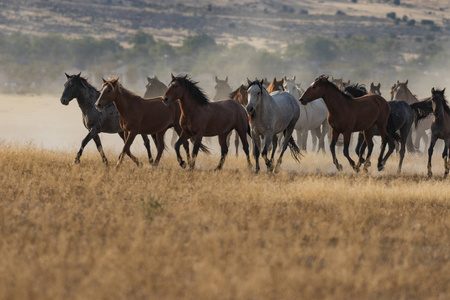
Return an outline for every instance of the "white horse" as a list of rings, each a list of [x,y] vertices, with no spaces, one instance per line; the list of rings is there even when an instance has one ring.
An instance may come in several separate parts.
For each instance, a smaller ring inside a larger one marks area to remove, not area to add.
[[[306,150],[307,140],[309,129],[319,140],[319,144],[318,151],[325,151],[324,140],[325,135],[329,132],[329,125],[327,119],[328,113],[324,100],[320,98],[309,103],[305,106],[301,106],[300,115],[295,127],[297,131],[297,141],[302,150]],[[287,79],[285,75],[284,80],[284,89],[292,95],[298,100],[303,93],[300,88],[300,87],[295,84],[295,76],[291,79]]]
[[[282,157],[288,145],[294,158],[298,161],[299,149],[292,137],[292,133],[300,115],[300,109],[298,101],[291,94],[284,92],[271,96],[263,86],[263,81],[252,81],[248,80],[248,104],[246,109],[250,117],[250,125],[252,133],[253,148],[256,165],[256,172],[260,170],[259,163],[259,157],[261,146],[261,138],[264,138],[264,147],[261,154],[266,164],[268,172],[273,171],[273,160],[277,144],[277,133],[284,133],[284,138],[281,152],[276,165],[275,170],[276,172],[282,161]],[[272,152],[270,160],[267,156],[268,149],[272,143]]]

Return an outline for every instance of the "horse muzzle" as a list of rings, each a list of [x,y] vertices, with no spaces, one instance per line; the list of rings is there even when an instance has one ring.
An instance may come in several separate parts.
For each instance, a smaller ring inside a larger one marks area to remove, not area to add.
[[[307,105],[308,104],[308,100],[307,102],[306,98],[302,97],[301,99],[300,97],[300,101],[302,105]]]
[[[254,114],[255,110],[256,109],[252,106],[247,106],[246,109],[247,113],[251,116]]]
[[[70,100],[63,98],[60,99],[60,100],[62,104],[67,106],[69,104]]]

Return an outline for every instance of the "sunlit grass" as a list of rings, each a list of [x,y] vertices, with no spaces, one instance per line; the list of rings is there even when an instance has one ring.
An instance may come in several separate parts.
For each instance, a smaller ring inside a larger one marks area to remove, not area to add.
[[[97,152],[87,151],[79,165],[73,165],[74,153],[46,151],[34,148],[2,145],[0,149],[0,185],[2,193],[0,204],[0,299],[181,299],[446,299],[450,297],[450,187],[448,179],[442,179],[443,164],[438,154],[433,161],[436,176],[430,180],[426,176],[426,157],[406,155],[403,175],[396,175],[398,157],[394,156],[381,174],[372,166],[369,174],[354,174],[343,157],[339,157],[345,169],[341,175],[336,172],[329,155],[306,154],[298,165],[287,154],[279,174],[255,174],[247,170],[245,158],[229,155],[222,172],[212,172],[219,160],[219,155],[199,155],[195,172],[180,169],[172,152],[164,155],[157,170],[145,163],[143,168],[138,168],[127,158],[119,170],[103,165]],[[105,149],[112,164],[119,153]],[[146,163],[145,155],[139,158]]]

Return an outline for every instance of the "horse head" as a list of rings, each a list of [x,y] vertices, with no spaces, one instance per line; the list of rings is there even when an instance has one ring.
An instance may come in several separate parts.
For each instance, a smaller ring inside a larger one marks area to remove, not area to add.
[[[213,98],[213,100],[218,100],[226,98],[231,92],[231,88],[229,84],[228,83],[228,76],[223,80],[218,79],[216,75],[215,78],[215,83],[216,81],[215,90],[215,95]]]
[[[300,102],[304,105],[319,98],[323,98],[323,92],[322,87],[324,87],[328,82],[329,84],[328,78],[330,77],[323,75],[321,75],[309,86],[303,94],[300,99]]]
[[[370,88],[370,92],[371,94],[375,94],[381,96],[381,90],[380,92],[381,83],[377,84],[379,85],[374,85],[374,84],[372,81]]]
[[[259,81],[257,80],[253,81],[253,82],[248,79],[247,78],[248,86],[247,92],[248,94],[248,103],[246,107],[247,113],[251,116],[254,114],[257,107],[261,102],[265,91],[266,92],[267,92],[264,87],[263,84],[263,80]]]
[[[61,97],[60,100],[63,105],[67,105],[71,102],[70,101],[79,96],[79,91],[80,87],[86,87],[85,83],[85,79],[81,77],[81,71],[79,74],[73,75],[69,75],[65,72],[66,79],[67,79],[65,84],[64,85],[64,89]]]
[[[119,78],[115,78],[107,80],[106,80],[102,78],[103,83],[100,92],[100,94],[95,104],[95,106],[98,111],[102,111],[107,105],[111,104],[115,100],[117,91],[120,87]]]

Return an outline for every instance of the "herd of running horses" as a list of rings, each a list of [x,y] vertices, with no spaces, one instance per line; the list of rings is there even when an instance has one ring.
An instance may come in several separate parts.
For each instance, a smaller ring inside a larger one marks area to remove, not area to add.
[[[430,98],[418,100],[407,87],[408,81],[395,83],[391,89],[391,98],[388,102],[381,96],[380,85],[371,84],[369,92],[364,85],[353,84],[321,75],[305,90],[295,83],[295,77],[270,82],[265,79],[245,82],[233,92],[228,83],[228,77],[224,80],[216,79],[214,102],[210,101],[198,84],[186,76],[172,76],[168,87],[156,78],[148,78],[146,94],[142,97],[125,88],[117,78],[104,80],[100,92],[79,74],[66,75],[67,79],[60,101],[67,106],[71,100],[76,99],[82,111],[84,125],[90,131],[83,140],[74,162],[79,163],[83,150],[89,141],[93,139],[104,163],[108,164],[98,133],[118,133],[125,143],[116,166],[121,164],[126,153],[139,167],[141,162],[129,150],[137,134],[142,136],[151,165],[157,166],[165,148],[164,135],[172,127],[179,137],[174,145],[178,162],[182,168],[194,169],[195,163],[199,150],[208,153],[208,149],[202,142],[203,137],[218,136],[221,152],[220,162],[215,170],[222,169],[228,150],[230,133],[234,130],[236,134],[235,146],[237,155],[240,140],[248,162],[248,167],[252,168],[248,138],[251,138],[257,173],[260,169],[259,156],[263,158],[269,172],[278,172],[283,156],[288,147],[295,160],[299,160],[300,148],[305,149],[309,130],[314,144],[318,143],[318,151],[324,151],[324,139],[327,134],[331,137],[330,150],[335,167],[341,172],[342,166],[336,157],[335,149],[339,136],[343,135],[343,153],[355,171],[359,172],[361,168],[367,172],[371,162],[371,156],[374,144],[372,140],[374,135],[379,135],[382,141],[377,167],[380,172],[398,144],[400,157],[398,168],[400,174],[405,151],[417,152],[422,138],[428,144],[427,130],[432,129],[428,152],[428,176],[432,176],[431,161],[434,145],[438,139],[444,140],[443,157],[446,177],[450,169],[450,109],[444,94],[445,90],[432,89]],[[353,161],[349,153],[350,138],[353,132],[359,132],[357,145],[355,151],[358,156],[357,162]],[[151,135],[157,148],[157,157],[153,160],[147,135]],[[186,153],[186,162],[179,152],[182,144]],[[274,158],[277,147],[281,147],[279,156],[275,164]],[[189,148],[189,140],[193,145],[192,157]],[[297,133],[297,142],[293,137],[294,128]],[[415,142],[412,141],[412,131],[415,131]],[[387,144],[389,149],[384,156]]]

